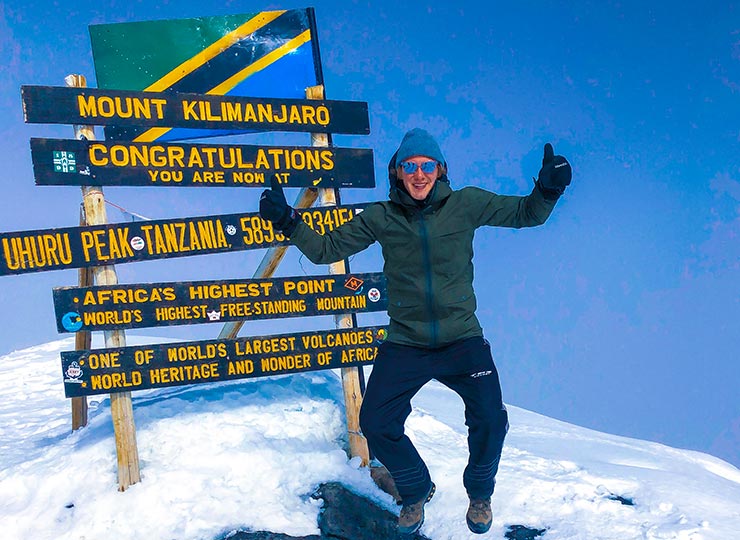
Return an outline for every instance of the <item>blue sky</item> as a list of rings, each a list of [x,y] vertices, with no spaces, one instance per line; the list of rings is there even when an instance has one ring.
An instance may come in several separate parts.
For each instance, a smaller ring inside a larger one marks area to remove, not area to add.
[[[385,164],[406,130],[418,126],[435,133],[448,160],[452,186],[476,185],[504,194],[527,194],[538,171],[544,143],[549,141],[574,164],[574,182],[545,226],[528,230],[481,229],[476,236],[476,287],[481,321],[494,350],[507,402],[587,427],[709,452],[740,466],[740,98],[740,6],[733,2],[703,2],[690,7],[666,2],[581,2],[462,3],[442,6],[425,2],[314,1],[328,98],[369,102],[371,135],[335,137],[335,144],[375,149],[377,188],[342,192],[346,202],[372,201],[386,197]],[[70,127],[23,124],[20,84],[63,85],[64,75],[81,72],[95,85],[87,26],[91,24],[215,15],[301,7],[306,5],[244,2],[157,2],[81,1],[73,3],[9,0],[0,5],[0,51],[4,60],[0,82],[0,133],[4,146],[0,231],[70,226],[77,224],[80,193],[76,188],[34,187],[28,142],[29,137],[71,137]],[[56,339],[51,288],[77,283],[77,272],[68,270],[1,278],[0,353]],[[107,199],[153,219],[256,210],[259,190],[106,188]],[[243,253],[118,266],[122,283],[250,277],[262,253]],[[216,337],[217,325],[148,331],[190,340]],[[283,275],[324,272],[292,250],[279,272]],[[375,247],[351,260],[355,271],[380,271],[380,251]],[[296,327],[293,321],[247,324],[244,332],[278,333]],[[305,135],[269,135],[244,138],[247,144],[307,141]],[[326,329],[329,318],[300,323]],[[383,320],[374,315],[359,319],[368,324]],[[122,217],[108,208],[111,222]]]

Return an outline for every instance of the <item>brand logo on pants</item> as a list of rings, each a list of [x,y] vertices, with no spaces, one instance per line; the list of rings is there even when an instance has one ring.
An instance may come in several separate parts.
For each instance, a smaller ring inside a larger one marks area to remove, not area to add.
[[[478,378],[484,376],[490,375],[493,372],[489,370],[487,371],[483,371],[471,374],[470,377],[473,378]]]

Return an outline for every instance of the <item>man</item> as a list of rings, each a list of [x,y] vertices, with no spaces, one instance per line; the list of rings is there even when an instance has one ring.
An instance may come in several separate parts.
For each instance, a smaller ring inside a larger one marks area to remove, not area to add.
[[[447,164],[435,139],[422,129],[408,131],[389,163],[390,200],[372,204],[349,222],[322,236],[308,227],[288,205],[277,181],[261,195],[260,214],[285,234],[315,264],[336,262],[364,249],[376,241],[381,244],[388,290],[390,324],[387,339],[379,348],[360,411],[360,426],[373,453],[391,474],[403,501],[397,528],[401,534],[414,534],[423,524],[425,503],[431,499],[435,488],[426,465],[404,432],[404,423],[411,411],[410,399],[433,378],[460,394],[465,404],[465,421],[468,428],[469,460],[462,477],[470,502],[465,519],[472,532],[481,534],[489,530],[492,522],[491,500],[504,439],[508,428],[508,418],[491,352],[475,314],[476,302],[473,290],[473,237],[476,229],[484,225],[521,228],[544,224],[571,178],[571,166],[563,156],[555,156],[551,144],[545,144],[543,164],[532,192],[525,197],[503,196],[471,186],[453,192],[447,177]]]

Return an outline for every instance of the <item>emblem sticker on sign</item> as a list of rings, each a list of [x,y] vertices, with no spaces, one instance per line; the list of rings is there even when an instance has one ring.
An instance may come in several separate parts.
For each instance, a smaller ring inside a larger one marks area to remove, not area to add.
[[[72,173],[76,172],[76,163],[75,154],[71,152],[59,151],[54,151],[52,160],[54,172],[67,173]]]

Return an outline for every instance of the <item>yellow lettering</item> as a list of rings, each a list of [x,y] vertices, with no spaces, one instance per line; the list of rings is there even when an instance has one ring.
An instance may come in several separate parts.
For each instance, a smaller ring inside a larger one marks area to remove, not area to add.
[[[224,119],[227,121],[233,121],[242,122],[242,111],[238,103],[226,102],[224,105]]]
[[[197,102],[194,101],[182,100],[183,118],[185,120],[199,120],[198,116],[194,109]]]
[[[94,96],[90,96],[78,95],[77,97],[78,109],[80,116],[85,117],[90,117],[88,116],[97,117],[97,112],[96,101]]]
[[[91,144],[88,150],[88,154],[91,164],[97,166],[104,166],[108,164],[108,160],[107,157],[103,157],[107,154],[107,149],[104,145],[100,144]],[[98,156],[98,154],[102,154],[102,156]]]
[[[247,359],[243,360],[233,361],[228,363],[228,369],[227,373],[231,376],[236,375],[246,375],[250,374],[254,372],[254,364],[252,360]]]

